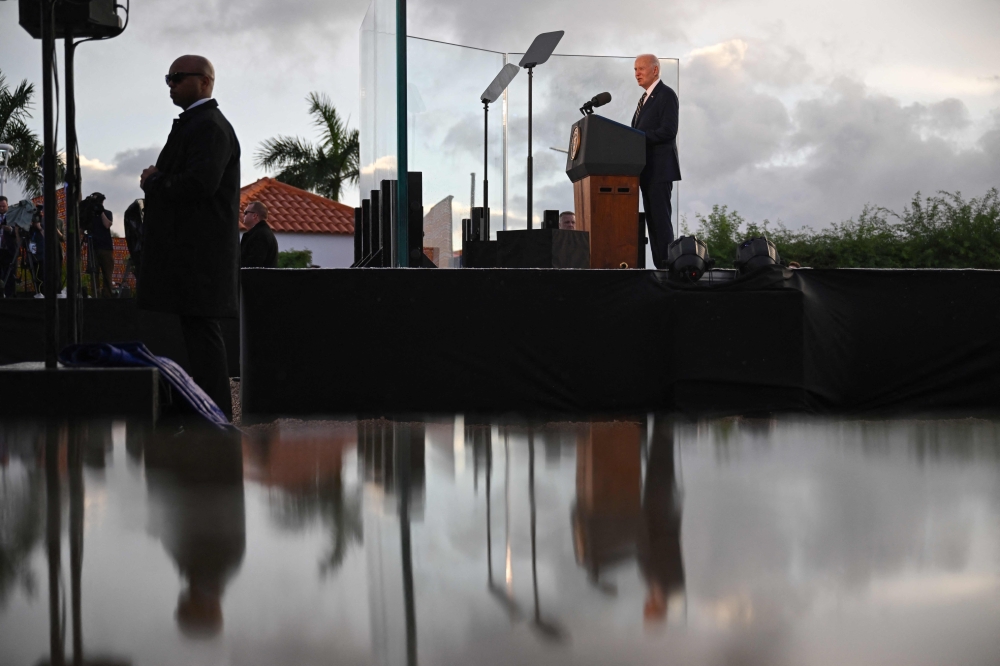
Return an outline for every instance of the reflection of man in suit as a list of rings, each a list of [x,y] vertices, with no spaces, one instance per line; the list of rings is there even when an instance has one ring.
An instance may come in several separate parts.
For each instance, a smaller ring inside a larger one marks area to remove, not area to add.
[[[646,164],[640,175],[640,188],[648,226],[653,259],[657,268],[665,268],[667,249],[673,238],[671,197],[672,193],[672,183],[681,179],[676,143],[679,104],[677,94],[659,79],[661,65],[655,55],[645,54],[637,57],[634,64],[635,77],[643,92],[632,119],[631,126],[646,133]]]
[[[657,417],[654,422],[646,473],[646,481],[643,494],[642,521],[638,537],[638,559],[641,572],[647,583],[648,595],[645,603],[644,614],[648,620],[662,620],[666,618],[668,600],[671,593],[684,590],[685,579],[680,538],[681,534],[681,504],[676,485],[672,424],[669,420]]]
[[[242,472],[242,452],[239,438],[228,434],[209,436],[205,433],[188,433],[179,437],[152,435],[145,445],[145,454],[150,512],[150,531],[159,538],[187,583],[187,588],[180,593],[176,613],[177,622],[182,632],[190,636],[209,636],[217,634],[222,628],[222,598],[226,584],[240,567],[245,551],[245,517]]]

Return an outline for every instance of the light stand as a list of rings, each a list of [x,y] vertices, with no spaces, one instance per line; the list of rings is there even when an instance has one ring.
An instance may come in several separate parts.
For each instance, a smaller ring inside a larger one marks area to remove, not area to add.
[[[81,322],[79,314],[80,310],[80,258],[79,205],[81,184],[79,166],[75,120],[74,56],[76,44],[73,40],[73,28],[67,26],[64,41],[66,140],[66,244],[67,340],[69,344],[77,344],[80,340]]]
[[[45,369],[56,369],[59,344],[57,300],[59,275],[61,267],[56,260],[59,247],[57,232],[57,213],[55,159],[55,142],[53,122],[53,82],[55,46],[54,0],[44,0],[40,3],[43,82],[43,183],[45,252],[46,260],[44,264],[45,320]]]
[[[519,66],[528,69],[528,145],[527,168],[527,226],[529,230],[533,229],[533,157],[532,150],[533,128],[533,68],[547,61],[564,34],[564,31],[555,31],[538,35],[520,61]]]
[[[512,63],[508,63],[504,66],[481,96],[481,101],[484,107],[484,147],[483,214],[486,228],[489,229],[488,169],[488,114],[489,104],[495,102],[503,93],[518,72],[520,68]],[[488,236],[485,240],[489,240]]]
[[[112,0],[93,0],[70,2],[53,0],[19,3],[19,24],[34,38],[42,40],[43,86],[43,146],[42,173],[43,179],[45,254],[44,274],[45,296],[45,368],[56,369],[59,338],[57,301],[62,263],[58,261],[59,241],[56,226],[57,219],[55,139],[52,118],[53,107],[52,103],[55,47],[55,38],[65,38],[66,84],[67,188],[66,192],[67,246],[68,338],[71,343],[79,340],[79,240],[78,207],[80,176],[76,136],[73,67],[73,54],[76,46],[84,41],[108,39],[120,35],[127,26],[130,0],[121,5]],[[126,17],[124,24],[117,13],[118,8],[125,9]],[[86,38],[74,43],[74,36]]]

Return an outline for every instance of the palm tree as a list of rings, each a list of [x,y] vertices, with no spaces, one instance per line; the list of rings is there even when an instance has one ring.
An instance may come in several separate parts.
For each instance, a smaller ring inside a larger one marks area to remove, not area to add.
[[[42,184],[42,175],[38,165],[43,153],[43,147],[36,134],[29,129],[25,122],[31,115],[32,98],[35,87],[24,80],[13,90],[7,85],[5,76],[0,70],[0,143],[10,144],[14,149],[8,163],[8,172],[11,178],[19,183],[29,196],[37,196],[41,194]]]
[[[321,195],[334,200],[339,200],[344,183],[357,184],[359,176],[359,130],[349,130],[326,95],[313,92],[307,98],[314,125],[320,129],[321,135],[319,144],[313,144],[302,138],[281,136],[263,141],[255,156],[255,165],[259,168],[268,170],[281,169],[275,176],[277,180]]]

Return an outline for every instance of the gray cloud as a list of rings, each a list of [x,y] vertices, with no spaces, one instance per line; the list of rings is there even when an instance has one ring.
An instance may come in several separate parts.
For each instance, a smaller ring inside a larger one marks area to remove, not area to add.
[[[197,12],[177,12],[176,3],[163,3],[158,6],[152,5],[149,9],[162,31],[172,36],[182,36],[194,33],[209,33],[215,35],[234,35],[243,37],[249,35],[265,35],[271,40],[279,40],[292,47],[302,45],[302,34],[289,31],[305,29],[317,31],[358,24],[368,4],[367,0],[283,0],[279,6],[268,0],[242,0],[236,3],[229,0],[209,0],[197,4]]]

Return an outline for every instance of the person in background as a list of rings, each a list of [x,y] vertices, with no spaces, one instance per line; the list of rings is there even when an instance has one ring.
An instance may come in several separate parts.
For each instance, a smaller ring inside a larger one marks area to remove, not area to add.
[[[576,226],[576,222],[575,213],[570,211],[563,211],[559,217],[559,229],[568,230],[575,230]]]
[[[8,200],[6,196],[0,196],[0,286],[2,286],[2,297],[13,297],[15,284],[14,271],[10,268],[15,263],[20,240],[16,227],[11,224],[7,224]]]
[[[137,306],[142,309],[178,314],[192,377],[228,418],[232,419],[232,402],[226,352],[220,319],[238,317],[240,169],[240,145],[233,129],[212,97],[216,72],[208,58],[188,54],[173,61],[165,78],[173,103],[183,109],[172,128],[155,165],[144,169],[139,180],[145,194],[143,248],[137,287]]]
[[[249,203],[243,213],[244,222],[248,229],[243,235],[240,242],[240,268],[276,268],[278,264],[278,245],[275,237],[267,222],[268,212],[267,207],[261,202],[255,201]]]
[[[113,243],[110,229],[112,225],[113,214],[105,208],[103,204],[106,198],[103,194],[96,192],[87,197],[93,200],[93,204],[89,209],[91,219],[85,221],[86,227],[92,237],[99,273],[102,279],[101,297],[108,298],[112,297],[112,276],[114,263],[113,254]]]

